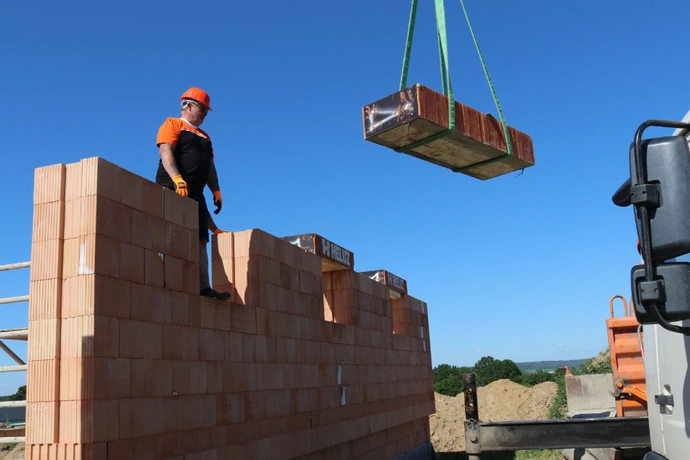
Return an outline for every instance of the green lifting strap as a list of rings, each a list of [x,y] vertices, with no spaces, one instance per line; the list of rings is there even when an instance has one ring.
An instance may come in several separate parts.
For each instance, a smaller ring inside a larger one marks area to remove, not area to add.
[[[456,172],[462,172],[493,163],[513,155],[513,151],[511,139],[507,125],[499,102],[489,74],[488,69],[483,58],[479,45],[472,26],[463,0],[460,0],[461,5],[464,13],[475,45],[490,89],[502,124],[507,146],[507,154],[486,161],[453,170]]]
[[[398,152],[405,152],[446,136],[454,132],[455,128],[455,103],[450,79],[448,61],[448,51],[446,27],[444,3],[443,0],[435,0],[435,5],[438,41],[439,49],[443,94],[448,98],[449,116],[449,128],[427,138],[411,144],[394,150]],[[411,50],[415,24],[417,6],[418,0],[412,0],[412,4],[406,42],[400,85],[401,90],[407,86],[407,80]]]

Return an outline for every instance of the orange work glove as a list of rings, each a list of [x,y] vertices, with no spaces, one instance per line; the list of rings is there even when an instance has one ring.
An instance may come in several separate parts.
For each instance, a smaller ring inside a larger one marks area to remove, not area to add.
[[[184,180],[181,175],[177,175],[171,178],[175,184],[177,194],[187,197],[188,195],[188,190],[186,182]]]
[[[215,209],[214,214],[218,214],[221,211],[222,207],[222,198],[221,193],[219,190],[213,192],[214,199],[213,200],[214,205],[216,206],[216,211]]]
[[[216,228],[213,232],[214,235],[218,235],[219,234],[224,233],[226,232],[218,228]]]

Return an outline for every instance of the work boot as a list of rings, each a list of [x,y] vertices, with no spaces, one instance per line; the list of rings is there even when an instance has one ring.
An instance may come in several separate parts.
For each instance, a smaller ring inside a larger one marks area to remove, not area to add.
[[[200,290],[200,295],[203,296],[225,301],[230,299],[232,293],[226,292],[219,292],[209,287]]]

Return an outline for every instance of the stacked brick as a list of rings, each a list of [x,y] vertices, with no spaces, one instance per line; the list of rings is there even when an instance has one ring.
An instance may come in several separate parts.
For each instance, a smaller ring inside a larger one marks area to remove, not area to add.
[[[350,269],[322,272],[322,258],[260,230],[221,234],[212,240],[212,267],[214,287],[232,291],[230,303],[199,297],[196,204],[104,160],[93,157],[74,164],[52,166],[36,170],[35,203],[31,283],[27,425],[27,459],[88,459],[365,458],[393,458],[429,443],[428,415],[435,412],[425,303],[408,296],[391,301],[386,287]]]

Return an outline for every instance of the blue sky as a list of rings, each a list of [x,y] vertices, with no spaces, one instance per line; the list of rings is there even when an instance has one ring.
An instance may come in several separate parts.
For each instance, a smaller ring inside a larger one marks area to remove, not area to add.
[[[485,355],[517,362],[591,357],[608,346],[605,325],[611,295],[629,295],[629,270],[638,260],[632,210],[614,207],[609,197],[628,175],[627,150],[638,124],[652,118],[680,120],[687,111],[689,63],[680,46],[687,38],[683,2],[581,2],[470,0],[465,1],[508,123],[533,137],[536,166],[483,182],[363,140],[361,107],[398,90],[410,2],[389,0],[269,2],[11,2],[2,6],[3,109],[0,113],[0,169],[3,185],[0,264],[30,260],[34,168],[99,156],[152,180],[157,166],[156,131],[166,117],[179,115],[179,95],[191,85],[210,92],[214,109],[202,127],[212,136],[225,204],[216,222],[227,231],[260,228],[277,236],[315,232],[355,252],[356,271],[384,268],[406,279],[411,295],[428,302],[433,364],[471,365]],[[480,111],[497,114],[459,2],[446,2],[451,79],[457,100]],[[408,81],[441,91],[433,2],[420,1]],[[0,274],[0,297],[28,294],[28,270]],[[27,305],[0,306],[0,328],[26,327]],[[0,394],[12,392],[25,381],[25,374],[0,374]],[[8,342],[25,358],[27,348]],[[13,363],[3,352],[0,365]]]

